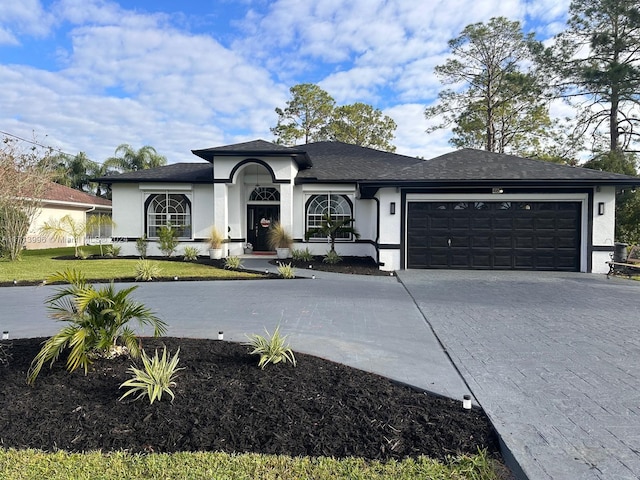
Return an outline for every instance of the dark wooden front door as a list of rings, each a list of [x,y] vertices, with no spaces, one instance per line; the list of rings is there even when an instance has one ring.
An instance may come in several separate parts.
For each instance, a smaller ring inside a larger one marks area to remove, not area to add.
[[[267,233],[271,225],[279,220],[279,212],[280,210],[278,205],[247,205],[247,240],[253,245],[254,251],[268,251],[269,249],[267,242]]]

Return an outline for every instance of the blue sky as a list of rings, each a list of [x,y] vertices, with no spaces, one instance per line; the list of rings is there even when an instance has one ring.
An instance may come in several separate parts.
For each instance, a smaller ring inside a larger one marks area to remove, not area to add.
[[[450,151],[447,131],[425,134],[429,125],[422,112],[433,103],[441,86],[432,69],[447,58],[447,40],[456,37],[466,25],[499,16],[521,21],[526,31],[534,31],[542,41],[563,29],[570,0],[288,0],[55,0],[0,0],[0,131],[39,141],[73,155],[83,150],[92,159],[100,162],[112,155],[119,144],[128,143],[135,148],[151,144],[172,163],[198,160],[189,151],[257,139],[274,140],[269,130],[278,121],[274,109],[285,106],[291,85],[308,82],[318,84],[343,105],[362,101],[382,110],[399,124],[394,142],[398,153],[429,158]]]

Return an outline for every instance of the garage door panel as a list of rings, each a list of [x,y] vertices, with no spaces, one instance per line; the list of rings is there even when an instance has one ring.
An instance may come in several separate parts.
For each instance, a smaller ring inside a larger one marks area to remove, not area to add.
[[[581,204],[577,202],[408,202],[407,267],[412,268],[450,268],[567,270],[574,271],[579,270],[579,260],[581,217]]]

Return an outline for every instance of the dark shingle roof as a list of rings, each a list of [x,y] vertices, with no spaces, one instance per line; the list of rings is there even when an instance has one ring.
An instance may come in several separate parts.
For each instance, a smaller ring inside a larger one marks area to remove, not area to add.
[[[507,184],[604,185],[640,185],[640,178],[535,160],[471,149],[464,149],[426,160],[339,142],[319,142],[293,147],[286,147],[261,140],[202,150],[194,150],[194,154],[213,161],[215,156],[291,156],[301,168],[296,178],[296,183],[338,182],[343,183],[368,183],[372,185],[401,184],[427,185],[436,183],[442,185]],[[209,183],[213,181],[212,168],[209,163],[177,163],[153,169],[125,173],[96,179],[105,183],[134,182],[164,182]]]
[[[640,185],[640,179],[619,174],[557,164],[545,161],[524,158],[515,156],[472,149],[462,149],[420,163],[391,172],[385,175],[385,180],[414,181],[452,182],[466,183],[470,182],[523,181],[565,181],[583,183],[595,182],[614,183],[634,181]]]
[[[313,167],[299,172],[296,179],[312,179],[332,181],[347,180],[351,181],[374,180],[383,179],[400,169],[406,168],[425,162],[416,158],[340,142],[318,142],[296,147],[307,152],[312,160]]]
[[[155,168],[123,173],[114,175],[96,178],[95,181],[106,183],[132,182],[174,182],[197,183],[212,183],[213,177],[212,166],[208,163],[177,163]]]

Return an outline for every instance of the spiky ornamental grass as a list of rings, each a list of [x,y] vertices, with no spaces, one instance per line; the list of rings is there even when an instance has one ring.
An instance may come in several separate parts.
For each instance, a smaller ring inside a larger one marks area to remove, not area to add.
[[[298,261],[303,261],[308,262],[314,260],[314,255],[309,251],[308,247],[303,250],[299,249],[295,249],[291,252],[293,260]]]
[[[157,264],[150,260],[146,259],[141,259],[136,262],[135,268],[136,274],[135,280],[150,281],[159,276],[162,270]]]
[[[184,248],[183,257],[184,261],[196,261],[200,252],[198,248],[196,247],[188,246]]]
[[[285,279],[291,279],[295,278],[295,268],[289,263],[287,264],[279,263],[277,269],[279,274]]]
[[[240,257],[236,256],[230,256],[225,259],[225,262],[224,267],[227,269],[237,270],[241,268],[242,268],[242,260]]]
[[[292,350],[286,340],[288,336],[281,336],[279,332],[279,325],[271,336],[265,328],[266,337],[256,334],[247,337],[251,340],[246,344],[254,349],[249,353],[260,355],[258,366],[263,370],[269,363],[274,364],[282,362],[284,363],[289,362],[296,366],[296,360]]]
[[[158,352],[156,349],[153,357],[149,358],[143,350],[141,358],[143,365],[143,369],[139,369],[133,366],[128,369],[134,377],[120,384],[120,388],[130,387],[128,391],[120,397],[120,401],[132,394],[139,393],[134,401],[146,396],[152,405],[155,400],[161,401],[164,392],[171,396],[171,401],[174,401],[175,396],[171,388],[176,386],[175,380],[176,373],[184,368],[177,368],[179,361],[179,348],[170,361],[167,357],[166,345],[163,350],[162,357],[158,357]]]
[[[49,361],[51,366],[65,349],[71,349],[67,359],[67,370],[71,372],[82,367],[86,374],[92,358],[97,356],[108,357],[117,349],[119,343],[127,348],[130,355],[135,358],[140,357],[141,351],[138,338],[128,324],[133,320],[137,320],[140,325],[153,327],[155,337],[166,334],[166,324],[149,309],[140,303],[132,300],[130,296],[137,286],[116,290],[113,282],[108,285],[97,288],[88,283],[83,273],[70,269],[63,272],[58,272],[47,279],[47,283],[60,282],[68,282],[45,301],[52,317],[59,321],[67,322],[66,326],[43,343],[43,347],[34,359],[27,374],[27,382],[33,384],[44,364]]]

